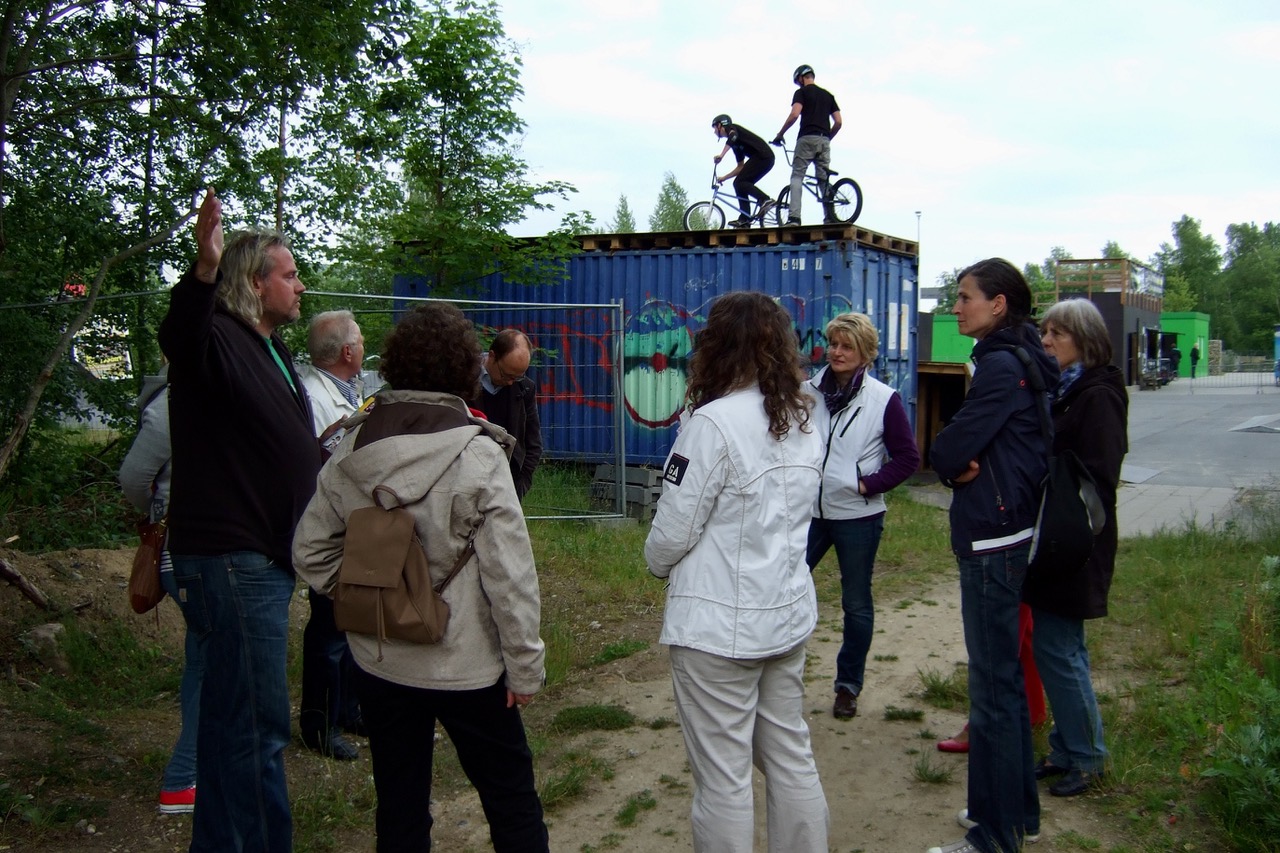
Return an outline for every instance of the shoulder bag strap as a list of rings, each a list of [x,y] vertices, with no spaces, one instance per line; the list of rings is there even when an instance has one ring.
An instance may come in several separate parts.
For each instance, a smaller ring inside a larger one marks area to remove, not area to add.
[[[463,551],[447,576],[438,584],[434,588],[437,594],[441,593],[457,575],[470,558],[475,552],[474,542],[480,526],[479,524],[471,532],[465,547]]]
[[[1015,354],[1026,370],[1030,386],[1035,395],[1036,406],[1040,422],[1042,437],[1045,444],[1047,456],[1051,459],[1054,455],[1053,450],[1052,431],[1048,411],[1048,396],[1043,377],[1038,367],[1024,347],[1020,346],[1012,346],[1007,348]]]

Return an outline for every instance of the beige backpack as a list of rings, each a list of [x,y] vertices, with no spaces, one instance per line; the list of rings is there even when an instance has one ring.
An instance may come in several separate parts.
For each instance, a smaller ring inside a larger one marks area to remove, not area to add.
[[[390,638],[420,644],[434,644],[443,638],[451,611],[440,595],[474,553],[476,530],[472,531],[465,548],[446,578],[432,586],[425,552],[416,531],[413,517],[392,489],[380,484],[373,491],[374,506],[354,510],[348,520],[343,557],[334,594],[335,621],[339,630],[375,636],[378,641],[379,657],[382,661],[382,642]],[[390,508],[383,507],[382,492],[394,499]]]

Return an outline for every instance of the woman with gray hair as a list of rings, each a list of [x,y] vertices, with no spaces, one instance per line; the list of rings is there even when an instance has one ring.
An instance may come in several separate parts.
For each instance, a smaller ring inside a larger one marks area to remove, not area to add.
[[[1074,451],[1092,476],[1106,511],[1105,526],[1095,538],[1092,554],[1082,571],[1071,574],[1029,573],[1024,586],[1024,599],[1032,608],[1035,626],[1033,641],[1036,662],[1053,712],[1054,724],[1049,736],[1050,751],[1037,768],[1037,778],[1062,777],[1048,789],[1053,796],[1073,796],[1086,792],[1102,777],[1108,753],[1104,745],[1101,718],[1091,680],[1089,656],[1085,641],[1084,620],[1105,616],[1117,548],[1116,496],[1122,462],[1127,450],[1127,394],[1121,370],[1111,363],[1112,349],[1109,333],[1098,309],[1087,299],[1072,299],[1052,306],[1040,322],[1044,349],[1058,361],[1062,377],[1053,398],[1054,452]]]

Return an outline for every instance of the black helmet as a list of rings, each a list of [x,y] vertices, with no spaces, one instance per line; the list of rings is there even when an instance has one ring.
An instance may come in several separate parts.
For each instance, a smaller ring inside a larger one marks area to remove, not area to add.
[[[810,65],[804,64],[797,67],[793,75],[793,82],[799,85],[801,78],[807,75],[815,75],[814,69]]]
[[[721,125],[726,126],[730,125],[732,122],[731,117],[727,114],[718,114],[713,120],[711,124],[713,128]]]

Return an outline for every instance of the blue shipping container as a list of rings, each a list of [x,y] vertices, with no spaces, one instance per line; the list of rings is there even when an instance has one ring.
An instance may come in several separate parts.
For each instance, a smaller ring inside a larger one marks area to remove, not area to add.
[[[570,258],[562,281],[534,287],[509,284],[498,274],[490,275],[471,296],[485,301],[562,306],[552,310],[492,309],[481,321],[496,328],[520,326],[539,350],[530,374],[537,384],[546,455],[551,458],[612,462],[615,437],[613,418],[616,404],[624,406],[624,438],[627,464],[662,465],[672,442],[684,398],[687,358],[715,297],[734,290],[760,291],[777,299],[794,317],[800,349],[813,371],[825,364],[825,324],[837,314],[854,310],[869,315],[880,333],[880,351],[874,374],[900,392],[914,424],[916,396],[916,328],[918,260],[915,244],[856,228],[814,229],[823,238],[790,244],[625,248],[637,244],[653,246],[655,235],[584,236],[586,250]],[[622,388],[614,394],[614,314],[600,305],[621,302],[625,345],[621,364]],[[396,297],[430,296],[419,278],[396,277]],[[593,243],[624,248],[590,250]]]

